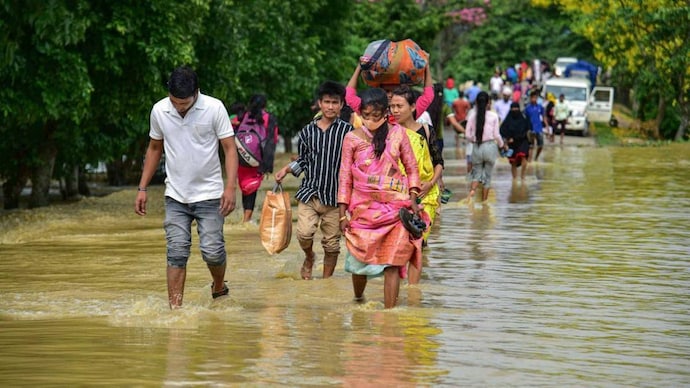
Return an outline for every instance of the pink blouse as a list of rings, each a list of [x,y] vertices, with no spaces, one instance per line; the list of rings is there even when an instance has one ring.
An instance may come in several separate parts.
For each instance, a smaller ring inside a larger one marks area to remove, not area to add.
[[[485,120],[482,139],[482,143],[492,141],[496,141],[499,147],[503,148],[504,143],[500,133],[500,124],[498,115],[492,111],[487,111],[485,114]],[[468,115],[466,129],[466,136],[469,142],[476,143],[476,110],[473,109]]]

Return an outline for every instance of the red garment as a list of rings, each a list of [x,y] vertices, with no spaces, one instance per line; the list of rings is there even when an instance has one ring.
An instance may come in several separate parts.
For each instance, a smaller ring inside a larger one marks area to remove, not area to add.
[[[466,120],[467,114],[471,108],[470,104],[466,99],[460,98],[453,101],[452,106],[453,111],[456,119],[459,123]]]

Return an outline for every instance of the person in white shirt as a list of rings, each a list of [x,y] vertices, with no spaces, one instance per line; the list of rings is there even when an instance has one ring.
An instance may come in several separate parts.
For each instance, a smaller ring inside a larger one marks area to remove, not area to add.
[[[502,91],[502,95],[500,99],[496,100],[494,104],[494,110],[498,115],[501,122],[503,122],[507,116],[510,111],[511,107],[511,103],[512,89],[508,86],[504,86]]]
[[[168,97],[162,99],[153,106],[150,116],[150,137],[135,203],[135,213],[141,216],[147,215],[147,188],[165,150],[166,179],[164,228],[167,242],[167,284],[169,305],[172,310],[182,306],[187,263],[192,243],[192,222],[196,221],[202,258],[206,263],[213,280],[211,294],[214,299],[228,294],[229,290],[224,281],[227,257],[223,232],[224,217],[228,215],[235,209],[238,156],[234,138],[234,132],[226,109],[220,100],[200,93],[196,72],[185,65],[173,70],[168,83]],[[220,143],[225,155],[226,182],[224,185],[218,149]]]
[[[569,109],[566,103],[564,94],[560,94],[559,99],[556,103],[554,109],[554,116],[556,124],[556,128],[560,128],[560,144],[562,145],[564,140],[565,130],[566,125],[569,114]]]
[[[496,70],[493,76],[490,80],[490,90],[493,95],[497,96],[501,94],[501,91],[504,85],[504,81],[501,77],[500,75],[500,71]]]

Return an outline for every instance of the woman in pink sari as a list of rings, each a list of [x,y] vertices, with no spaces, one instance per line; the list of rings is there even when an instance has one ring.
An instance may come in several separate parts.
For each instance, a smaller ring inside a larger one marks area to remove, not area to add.
[[[344,140],[339,178],[338,201],[340,212],[340,226],[346,238],[347,249],[345,270],[352,273],[352,277],[355,300],[362,301],[368,277],[384,276],[384,308],[395,308],[400,286],[400,278],[404,276],[406,266],[409,262],[419,268],[422,256],[422,238],[414,238],[403,225],[399,215],[400,209],[408,208],[418,215],[419,211],[416,201],[421,185],[415,156],[405,129],[397,124],[391,124],[387,122],[388,100],[386,92],[378,87],[362,91],[360,110],[363,126],[347,134]],[[400,171],[399,162],[406,168],[407,177]]]

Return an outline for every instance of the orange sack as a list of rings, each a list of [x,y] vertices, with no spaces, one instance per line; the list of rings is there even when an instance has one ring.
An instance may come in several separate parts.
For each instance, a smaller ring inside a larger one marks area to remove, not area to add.
[[[371,42],[367,47],[364,53],[360,58],[361,75],[365,83],[371,87],[378,87],[384,84],[419,84],[425,81],[425,69],[428,62],[428,53],[423,50],[411,38],[401,41],[395,42],[388,40],[379,40]]]

